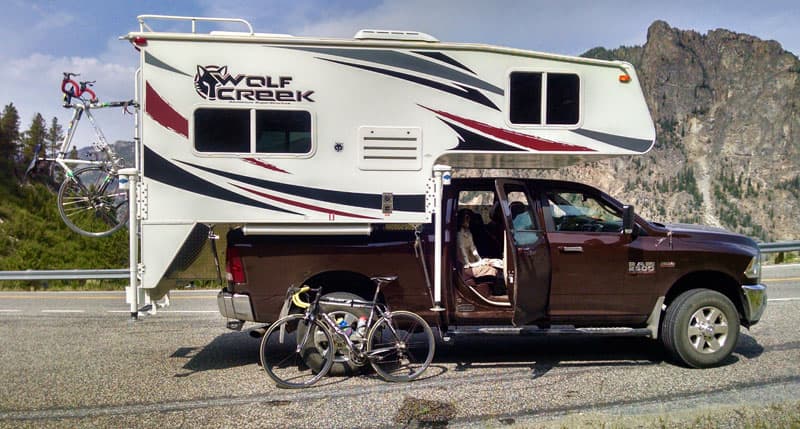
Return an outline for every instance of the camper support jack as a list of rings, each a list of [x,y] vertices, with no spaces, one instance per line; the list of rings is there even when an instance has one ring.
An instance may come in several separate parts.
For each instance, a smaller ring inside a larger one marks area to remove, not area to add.
[[[442,208],[443,186],[450,184],[451,174],[451,167],[446,165],[437,165],[433,166],[434,178],[435,210],[435,235],[434,268],[435,275],[434,278],[434,307],[430,309],[433,311],[443,311],[446,309],[441,306],[442,296],[442,274],[443,270],[442,261],[442,245],[443,241],[442,222]]]
[[[128,227],[129,235],[129,268],[130,272],[129,281],[129,286],[127,289],[127,300],[130,305],[130,309],[131,321],[138,320],[139,306],[138,255],[138,239],[137,232],[138,228],[137,209],[136,181],[137,181],[138,172],[136,168],[126,168],[119,170],[120,181],[120,188],[127,186],[128,193],[129,223]]]

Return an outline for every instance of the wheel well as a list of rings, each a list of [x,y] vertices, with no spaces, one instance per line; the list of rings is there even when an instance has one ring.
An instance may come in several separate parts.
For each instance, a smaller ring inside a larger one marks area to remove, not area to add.
[[[678,280],[669,290],[665,298],[665,305],[670,306],[671,302],[681,294],[689,290],[702,288],[716,291],[726,296],[733,303],[739,314],[740,320],[744,313],[743,304],[739,294],[739,285],[737,281],[724,273],[712,271],[703,271],[688,274]]]
[[[366,300],[372,300],[375,292],[375,284],[370,278],[360,273],[349,271],[329,271],[316,274],[308,279],[303,283],[316,288],[321,286],[324,294],[334,292],[349,292],[357,295]],[[381,296],[378,300],[382,300]]]

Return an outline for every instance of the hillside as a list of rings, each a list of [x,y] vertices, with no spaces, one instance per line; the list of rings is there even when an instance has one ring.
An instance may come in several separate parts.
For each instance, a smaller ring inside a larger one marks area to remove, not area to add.
[[[0,271],[59,269],[76,269],[121,268],[127,266],[128,254],[128,238],[127,229],[123,229],[109,237],[101,238],[92,238],[84,237],[73,232],[64,224],[59,215],[56,204],[56,190],[47,186],[42,178],[23,185],[14,177],[0,175]],[[43,287],[41,282],[3,282],[0,287],[4,288],[23,287]],[[91,287],[97,287],[97,281]],[[72,282],[76,285],[83,282]]]
[[[661,21],[656,21],[649,27],[646,45],[613,49],[594,48],[583,55],[588,57],[625,60],[635,65],[657,129],[657,144],[649,154],[642,157],[604,161],[553,172],[514,172],[521,175],[556,177],[593,183],[622,200],[636,205],[638,213],[656,221],[689,222],[720,226],[767,241],[800,239],[800,130],[800,62],[796,56],[782,49],[779,43],[719,29],[704,34],[676,29]]]

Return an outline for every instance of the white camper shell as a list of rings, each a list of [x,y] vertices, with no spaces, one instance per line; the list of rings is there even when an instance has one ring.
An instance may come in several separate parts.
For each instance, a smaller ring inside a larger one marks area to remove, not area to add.
[[[634,68],[628,63],[563,56],[485,45],[441,42],[423,33],[363,30],[352,39],[334,39],[253,33],[251,25],[241,20],[152,16],[139,16],[140,31],[123,36],[140,50],[141,69],[137,75],[137,96],[141,105],[137,145],[138,214],[141,261],[138,265],[139,285],[157,299],[167,291],[159,283],[195,224],[231,224],[245,227],[245,233],[332,234],[368,233],[371,223],[432,223],[443,177],[445,186],[451,168],[555,168],[612,156],[643,154],[654,144],[655,130]],[[203,21],[231,21],[247,29],[243,32],[197,33],[196,23]],[[188,32],[154,32],[155,20],[183,20]]]

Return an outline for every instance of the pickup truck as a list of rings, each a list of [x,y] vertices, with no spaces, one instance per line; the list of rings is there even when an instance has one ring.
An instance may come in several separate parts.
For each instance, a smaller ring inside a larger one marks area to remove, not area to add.
[[[433,308],[434,225],[373,224],[368,236],[247,236],[239,228],[229,231],[226,258],[228,284],[217,297],[221,314],[235,321],[271,323],[279,316],[288,285],[322,286],[325,294],[341,298],[371,299],[374,286],[369,277],[396,273],[400,278],[386,289],[381,298],[393,309],[411,310],[423,316],[447,341],[466,334],[540,335],[575,334],[649,337],[660,341],[677,363],[696,368],[716,366],[727,360],[737,342],[741,325],[748,328],[758,322],[766,306],[766,287],[760,283],[760,255],[756,243],[750,238],[711,227],[650,222],[635,214],[632,206],[624,205],[605,193],[587,185],[564,181],[500,178],[455,178],[443,191],[442,308]],[[457,255],[458,213],[470,212],[469,230],[480,258],[502,260],[497,277],[470,277]],[[361,316],[359,308],[329,308],[352,322]],[[341,372],[349,370],[346,356],[337,356]]]

